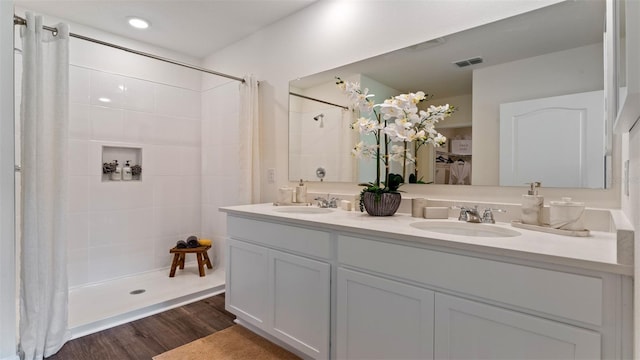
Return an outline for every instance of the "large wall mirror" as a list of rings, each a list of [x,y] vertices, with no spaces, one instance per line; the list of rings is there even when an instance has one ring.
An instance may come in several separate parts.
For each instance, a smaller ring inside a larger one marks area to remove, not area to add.
[[[349,127],[356,117],[348,101],[335,84],[335,76],[360,83],[375,95],[376,104],[394,95],[421,90],[433,96],[423,106],[449,103],[457,108],[455,114],[438,124],[437,130],[449,139],[443,148],[422,147],[415,156],[420,183],[519,186],[532,181],[542,181],[544,187],[605,188],[606,162],[608,141],[606,127],[604,81],[604,58],[605,0],[591,1],[566,1],[527,13],[429,41],[372,58],[290,81],[289,138],[289,177],[291,181],[367,182],[373,180],[375,164],[353,157],[350,152],[360,135]]]

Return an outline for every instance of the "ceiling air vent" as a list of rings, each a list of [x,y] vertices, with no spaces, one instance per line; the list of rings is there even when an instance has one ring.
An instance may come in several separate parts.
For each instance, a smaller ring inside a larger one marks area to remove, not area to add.
[[[454,64],[460,68],[478,64],[483,63],[483,59],[480,57],[475,57],[467,59],[453,62]]]

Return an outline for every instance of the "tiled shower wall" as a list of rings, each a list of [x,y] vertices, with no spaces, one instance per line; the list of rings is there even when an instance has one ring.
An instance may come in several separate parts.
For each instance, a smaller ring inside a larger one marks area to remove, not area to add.
[[[77,286],[169,266],[171,258],[168,252],[175,242],[190,235],[201,235],[201,92],[180,87],[73,65],[70,69],[69,172],[69,217],[68,265],[70,286]],[[142,149],[142,181],[102,181],[102,146],[138,147]],[[111,102],[100,102],[99,98],[109,98]]]

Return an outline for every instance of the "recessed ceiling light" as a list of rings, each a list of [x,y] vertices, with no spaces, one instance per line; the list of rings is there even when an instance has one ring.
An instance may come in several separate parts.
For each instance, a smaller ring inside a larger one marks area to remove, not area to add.
[[[149,27],[150,26],[149,22],[143,19],[136,17],[131,17],[127,19],[129,24],[130,25],[135,28],[140,29],[145,29]]]
[[[99,99],[98,97],[98,101],[102,102],[107,103],[111,102],[111,99],[109,98],[104,97],[100,97]]]

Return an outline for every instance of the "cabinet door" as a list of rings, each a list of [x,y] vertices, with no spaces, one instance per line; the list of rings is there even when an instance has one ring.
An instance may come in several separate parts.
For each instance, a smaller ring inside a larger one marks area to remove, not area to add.
[[[226,309],[256,327],[264,329],[268,307],[267,301],[268,295],[268,249],[232,239],[227,239],[226,279]]]
[[[302,257],[271,250],[270,255],[270,284],[272,304],[270,314],[271,334],[313,358],[325,359],[329,357],[330,307],[330,264]]]
[[[600,345],[601,339],[598,333],[557,322],[443,294],[436,294],[435,319],[435,359],[599,359],[601,355]]]
[[[349,270],[338,268],[337,297],[337,358],[342,359],[433,359],[433,318],[434,292],[428,290]]]

